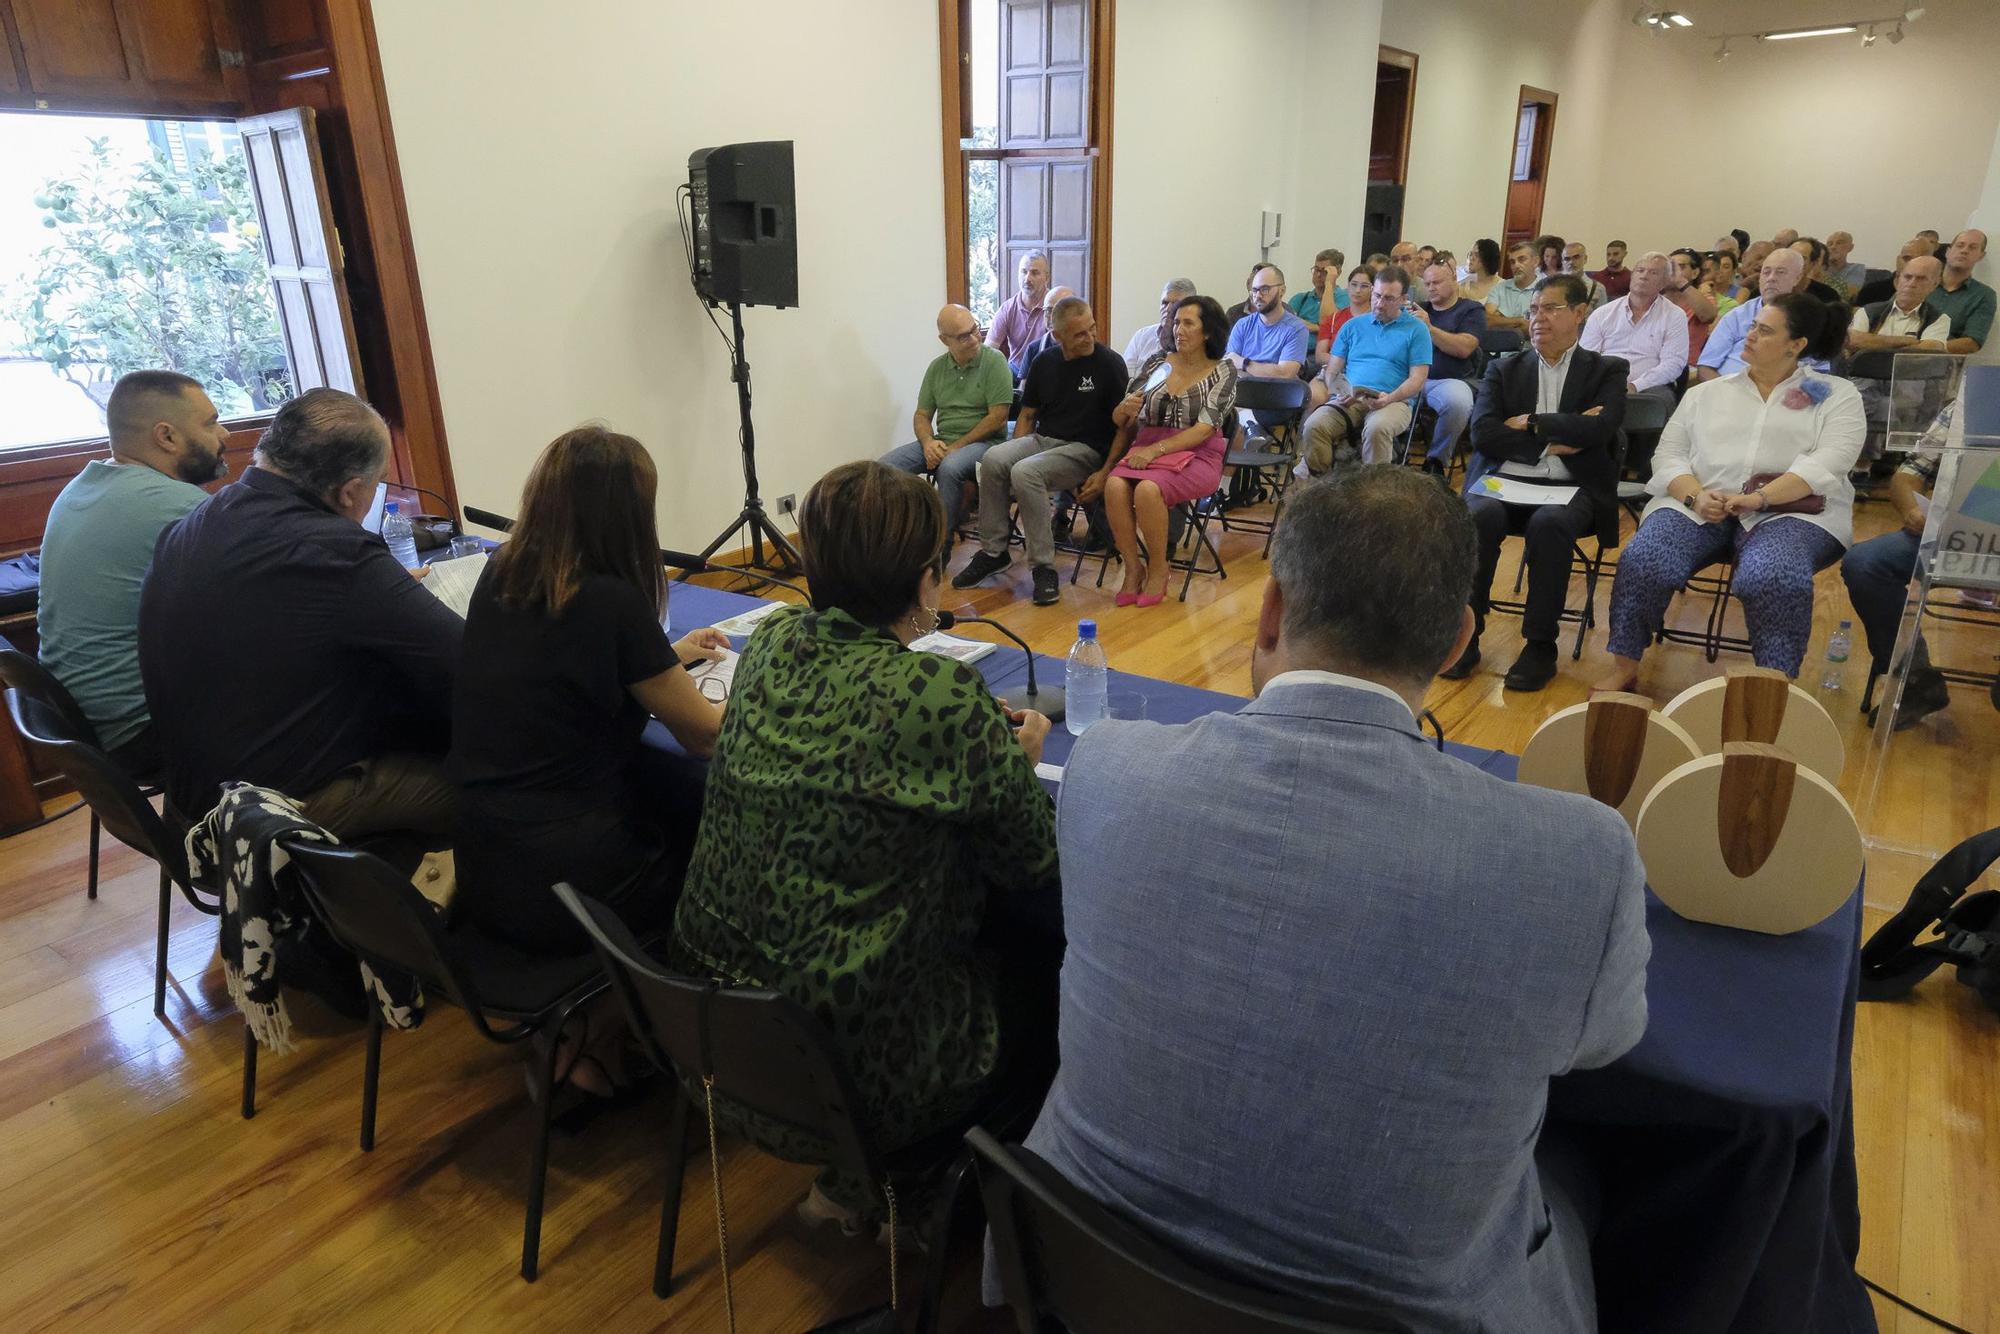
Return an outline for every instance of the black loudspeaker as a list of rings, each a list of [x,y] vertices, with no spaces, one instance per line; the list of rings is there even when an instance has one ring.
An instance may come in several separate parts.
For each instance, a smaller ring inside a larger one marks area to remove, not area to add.
[[[1376,253],[1388,253],[1402,236],[1404,188],[1400,183],[1370,182],[1366,188],[1361,257]]]
[[[797,307],[798,298],[793,141],[769,141],[727,145],[698,150],[689,158],[689,185],[692,201],[694,283],[698,294],[710,303]]]

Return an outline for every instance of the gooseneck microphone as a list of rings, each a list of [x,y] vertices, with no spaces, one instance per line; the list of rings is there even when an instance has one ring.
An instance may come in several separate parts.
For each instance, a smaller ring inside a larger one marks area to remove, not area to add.
[[[1023,691],[996,691],[1004,703],[1013,708],[1034,710],[1049,718],[1051,722],[1062,722],[1065,716],[1066,706],[1063,689],[1053,687],[1038,687],[1035,668],[1035,654],[1026,642],[1009,628],[997,621],[976,615],[961,615],[940,609],[937,613],[939,630],[947,630],[966,624],[980,624],[994,629],[1024,651],[1027,663],[1027,680]]]

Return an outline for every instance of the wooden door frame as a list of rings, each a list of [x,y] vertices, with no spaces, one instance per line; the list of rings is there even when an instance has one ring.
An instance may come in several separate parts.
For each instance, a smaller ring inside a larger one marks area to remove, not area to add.
[[[1413,127],[1419,60],[1419,54],[1385,45],[1378,45],[1378,65],[1386,64],[1408,70],[1408,83],[1404,101],[1401,142],[1398,147],[1397,170],[1394,184],[1407,187],[1409,151]]]
[[[967,187],[966,154],[960,142],[971,137],[969,54],[966,45],[971,0],[939,0],[940,62],[940,114],[945,223],[945,289],[949,303],[969,304]],[[1089,155],[1093,162],[1090,253],[1092,268],[1088,298],[1098,319],[1100,336],[1108,332],[1111,255],[1113,108],[1114,104],[1115,0],[1084,0],[1089,6],[1090,36]],[[1061,150],[1059,156],[1073,156],[1074,150]],[[1004,295],[1007,273],[1000,276]]]
[[[1542,220],[1550,171],[1553,160],[1553,134],[1556,120],[1558,93],[1522,83],[1516,101],[1515,133],[1518,134],[1520,110],[1523,104],[1531,102],[1545,106],[1545,114],[1538,118],[1536,133],[1542,155],[1540,186],[1534,225],[1530,230],[1531,237],[1542,235]],[[1509,164],[1503,196],[1503,218],[1499,235],[1504,239],[1507,234],[1506,200],[1514,181],[1512,174],[1514,136],[1509,137]]]

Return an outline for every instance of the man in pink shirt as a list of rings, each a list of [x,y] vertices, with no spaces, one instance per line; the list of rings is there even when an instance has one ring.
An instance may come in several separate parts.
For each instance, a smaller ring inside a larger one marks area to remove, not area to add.
[[[1050,287],[1050,261],[1045,251],[1033,250],[1022,256],[1018,268],[1019,292],[1002,304],[987,335],[986,342],[1003,353],[1017,380],[1024,374],[1027,355],[1031,347],[1048,332],[1046,313],[1042,303]]]

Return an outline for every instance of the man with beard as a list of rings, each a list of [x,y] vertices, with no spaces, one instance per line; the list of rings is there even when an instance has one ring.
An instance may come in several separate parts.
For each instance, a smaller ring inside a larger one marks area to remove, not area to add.
[[[1226,354],[1243,375],[1284,379],[1298,377],[1311,349],[1313,329],[1284,306],[1285,282],[1282,272],[1273,266],[1262,266],[1253,274],[1246,313],[1231,329]]]
[[[41,660],[76,699],[104,747],[133,775],[149,775],[160,767],[160,752],[140,677],[137,642],[138,597],[160,533],[208,498],[200,486],[223,476],[226,435],[216,407],[197,380],[168,370],[131,371],[117,382],[106,405],[111,458],[92,460],[61,492],[50,511],[43,540],[39,613]]]
[[[1024,374],[1031,346],[1048,331],[1044,299],[1051,285],[1050,259],[1045,251],[1032,250],[1021,257],[1018,267],[1018,292],[1001,305],[986,336],[986,344],[1000,350],[1017,379]]]

